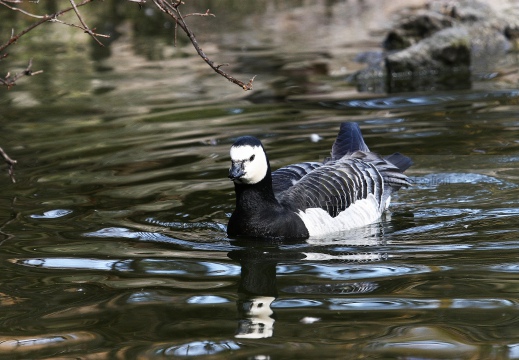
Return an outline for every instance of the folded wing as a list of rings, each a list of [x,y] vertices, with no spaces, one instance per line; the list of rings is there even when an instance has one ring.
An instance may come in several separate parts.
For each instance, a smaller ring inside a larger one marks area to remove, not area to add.
[[[322,163],[318,162],[306,162],[302,163],[294,164],[280,168],[272,173],[272,181],[274,193],[276,195],[277,199],[281,193],[287,190],[293,186],[302,178],[323,165]]]
[[[283,192],[280,196],[280,203],[294,211],[318,208],[325,210],[331,217],[335,217],[358,200],[366,199],[371,193],[377,202],[380,213],[385,209],[387,200],[392,192],[403,186],[410,185],[408,178],[400,172],[400,169],[388,161],[374,153],[358,151],[338,160],[329,162],[306,174],[294,185]]]

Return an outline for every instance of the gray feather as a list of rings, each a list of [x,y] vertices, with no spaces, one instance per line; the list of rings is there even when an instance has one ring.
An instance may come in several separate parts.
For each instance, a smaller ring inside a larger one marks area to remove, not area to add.
[[[303,177],[324,164],[317,162],[305,162],[303,163],[293,164],[281,168],[273,172],[272,173],[272,178],[273,190],[276,195],[290,188],[296,183]]]
[[[409,179],[404,174],[400,173],[400,169],[388,161],[376,154],[357,151],[338,160],[329,162],[322,166],[317,167],[312,171],[301,177],[295,185],[287,188],[277,196],[279,201],[287,206],[292,207],[294,211],[312,208],[320,208],[328,212],[333,218],[358,200],[366,199],[369,194],[373,194],[380,207],[381,212],[384,208],[386,200],[391,193],[401,187],[410,185]]]

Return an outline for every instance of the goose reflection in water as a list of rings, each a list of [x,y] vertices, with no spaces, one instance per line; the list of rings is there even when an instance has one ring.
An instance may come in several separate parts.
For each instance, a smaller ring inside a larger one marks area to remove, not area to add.
[[[241,267],[237,306],[240,319],[235,337],[253,339],[268,338],[274,336],[274,326],[276,319],[274,310],[276,301],[280,301],[277,286],[277,268],[279,264],[313,262],[342,262],[346,264],[384,261],[388,257],[385,253],[376,251],[370,252],[368,248],[383,245],[383,223],[377,223],[365,227],[323,238],[309,239],[298,243],[285,241],[281,242],[270,242],[254,240],[241,240],[233,241],[233,245],[240,246],[242,249],[230,251],[228,255],[231,259],[238,261]],[[323,285],[297,285],[285,287],[281,290],[286,293],[309,294],[359,294],[372,292],[379,287],[376,282],[362,281],[364,282],[345,282]],[[317,317],[307,317],[300,319],[302,324],[308,324],[321,320]]]

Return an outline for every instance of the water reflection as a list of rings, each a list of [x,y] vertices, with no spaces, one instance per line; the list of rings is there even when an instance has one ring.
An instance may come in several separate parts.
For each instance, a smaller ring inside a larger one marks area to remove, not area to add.
[[[382,359],[438,358],[477,359],[519,358],[518,246],[519,182],[518,101],[517,76],[473,82],[474,90],[397,94],[359,94],[344,78],[357,68],[352,59],[361,51],[380,46],[365,40],[367,11],[378,17],[391,2],[370,1],[272,2],[268,10],[259,8],[266,2],[210,2],[210,9],[220,15],[197,32],[204,48],[246,75],[258,74],[254,95],[241,92],[208,71],[180,36],[177,49],[172,47],[172,29],[149,30],[159,15],[137,13],[133,37],[116,5],[111,13],[97,6],[94,26],[102,31],[112,17],[113,45],[90,54],[74,51],[89,49],[88,41],[52,46],[37,54],[23,48],[5,64],[8,69],[25,55],[46,72],[0,94],[2,147],[19,162],[16,185],[11,185],[3,168],[0,180],[0,266],[3,276],[0,291],[0,358],[39,359],[147,359],[184,357],[222,359],[329,359],[342,357]],[[265,140],[274,167],[327,156],[339,123],[344,121],[359,121],[375,151],[385,154],[405,150],[417,164],[410,171],[416,184],[393,199],[391,218],[355,232],[294,243],[267,243],[228,241],[224,231],[233,202],[232,185],[225,181],[229,145],[238,135],[256,135]],[[7,34],[16,22],[9,17],[0,23]],[[226,24],[229,15],[238,19]]]
[[[237,250],[229,252],[228,256],[233,259],[239,262],[241,267],[240,280],[238,289],[239,299],[237,302],[238,311],[241,319],[239,323],[237,332],[235,336],[238,338],[265,338],[273,335],[275,321],[273,315],[273,311],[271,307],[272,302],[277,298],[278,294],[276,283],[276,268],[278,261],[277,259],[269,259],[269,254],[260,249],[252,249],[248,250]]]
[[[345,233],[331,235],[327,238],[312,238],[305,241],[291,243],[283,242],[279,243],[254,240],[240,240],[232,242],[242,249],[230,251],[227,256],[239,263],[241,267],[237,306],[240,318],[235,338],[266,338],[274,336],[275,313],[273,308],[305,308],[315,306],[322,306],[323,302],[301,299],[289,299],[279,298],[277,284],[278,267],[282,263],[281,274],[291,273],[290,264],[294,263],[298,266],[306,266],[307,261],[311,266],[320,267],[320,262],[338,261],[344,264],[355,263],[375,262],[384,260],[385,256],[377,252],[367,253],[365,247],[381,245],[384,226],[379,223]],[[352,294],[365,294],[376,290],[378,286],[376,282],[351,283],[305,284],[283,288],[284,294],[328,294],[339,293],[343,295]],[[310,324],[320,320],[319,318],[303,317],[299,320],[304,324]],[[323,269],[316,270],[327,278],[335,280],[335,276]],[[348,272],[348,267],[341,267],[341,271]],[[347,253],[343,253],[345,247],[351,250]],[[361,247],[361,251],[352,250]],[[312,252],[307,251],[312,248]]]

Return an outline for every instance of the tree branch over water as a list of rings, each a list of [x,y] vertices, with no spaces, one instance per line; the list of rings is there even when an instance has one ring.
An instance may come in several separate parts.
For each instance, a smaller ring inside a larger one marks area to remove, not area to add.
[[[246,84],[221,70],[221,67],[225,64],[216,65],[204,52],[200,46],[194,34],[185,22],[185,18],[189,16],[216,16],[208,10],[204,13],[194,13],[183,15],[180,11],[180,6],[184,4],[181,0],[153,0],[157,7],[163,12],[167,14],[174,20],[176,25],[175,30],[177,26],[185,32],[198,54],[215,72],[224,77],[231,82],[239,86],[244,90],[252,90],[252,85],[255,77],[251,78]],[[175,35],[176,37],[176,30]]]
[[[37,21],[18,33],[12,32],[8,41],[0,45],[0,61],[9,55],[3,52],[10,46],[14,44],[23,36],[32,30],[41,25],[48,22],[61,24],[77,28],[81,30],[93,38],[99,46],[104,46],[99,37],[110,37],[107,35],[96,33],[94,29],[90,28],[84,18],[80,13],[79,8],[96,0],[83,0],[77,4],[75,0],[69,0],[71,6],[49,15],[40,15],[32,13],[14,5],[17,4],[22,4],[25,0],[0,0],[0,5],[31,18],[37,19]],[[164,13],[171,17],[175,23],[175,41],[178,27],[187,35],[191,43],[201,58],[217,73],[233,83],[239,86],[244,90],[252,90],[252,86],[255,76],[246,83],[235,78],[221,69],[225,64],[215,64],[205,53],[200,46],[194,34],[185,21],[185,18],[192,16],[216,16],[208,10],[204,13],[192,13],[183,15],[180,11],[180,7],[185,3],[181,0],[152,0],[155,5]],[[20,74],[12,76],[8,73],[4,78],[0,77],[0,85],[4,85],[9,89],[14,86],[19,78],[25,75],[35,75],[43,71],[32,72],[30,70],[32,63],[30,62],[26,70]],[[73,10],[80,24],[74,24],[65,22],[59,19],[60,16]],[[142,7],[146,0],[128,0],[126,1],[136,3]]]
[[[72,10],[76,10],[76,14],[79,14],[78,8],[87,4],[95,0],[84,0],[80,3],[76,5],[73,0],[70,0],[74,5],[68,8],[66,8],[55,13],[50,15],[38,15],[30,13],[22,9],[13,6],[9,4],[14,2],[19,3],[22,1],[0,0],[0,4],[14,11],[18,11],[30,17],[40,19],[17,34],[12,33],[10,38],[7,42],[0,46],[0,52],[2,52],[7,48],[18,41],[20,38],[38,26],[47,22],[53,22],[64,23],[60,21],[59,22],[58,17]],[[73,25],[82,29],[88,33],[90,30],[87,28],[75,25]],[[65,24],[70,26],[70,24]]]
[[[102,46],[96,36],[102,36],[94,33],[85,24],[79,12],[78,8],[87,4],[95,0],[83,0],[80,4],[75,4],[74,0],[70,0],[72,6],[50,15],[38,15],[30,13],[20,8],[10,5],[13,3],[21,3],[21,0],[0,0],[0,4],[14,11],[17,11],[27,16],[38,19],[37,21],[20,32],[15,34],[13,30],[8,41],[0,46],[0,60],[8,56],[8,53],[1,53],[10,46],[14,44],[23,36],[32,30],[41,25],[48,22],[55,22],[79,28],[90,34]],[[16,84],[16,81],[23,76],[31,76],[43,72],[42,70],[34,72],[31,71],[32,61],[31,59],[27,68],[21,73],[12,77],[9,71],[4,78],[0,78],[0,85],[4,85],[9,89]],[[69,24],[61,21],[58,17],[72,10],[75,11],[82,25]]]
[[[28,17],[34,19],[33,23],[17,33],[13,28],[8,39],[5,43],[0,43],[0,61],[4,59],[10,54],[4,51],[19,41],[22,37],[41,25],[47,23],[56,23],[76,28],[81,30],[90,36],[100,46],[105,46],[98,38],[107,38],[109,35],[100,34],[88,26],[87,22],[78,9],[96,0],[84,0],[75,2],[80,0],[69,0],[70,6],[62,9],[50,15],[46,14],[42,15],[33,13],[20,7],[24,2],[38,3],[38,1],[18,0],[0,0],[0,6]],[[205,53],[200,46],[193,32],[186,23],[185,18],[192,16],[201,16],[203,17],[216,16],[208,10],[204,13],[191,13],[183,15],[179,8],[185,3],[181,0],[152,0],[155,5],[164,13],[171,17],[175,23],[175,45],[176,43],[177,29],[180,28],[188,37],[197,54],[217,73],[233,83],[239,86],[245,91],[252,90],[255,76],[246,83],[235,78],[220,68],[229,64],[215,64]],[[10,89],[15,86],[20,78],[40,74],[44,70],[32,71],[32,59],[30,59],[26,68],[22,71],[13,75],[8,71],[4,77],[0,76],[0,86],[4,86]],[[13,183],[15,182],[14,171],[14,167],[16,160],[11,159],[0,147],[0,155],[4,160],[8,166],[9,175]],[[78,23],[68,23],[60,19],[61,16],[72,11],[75,13]],[[145,4],[147,0],[125,0],[129,3],[136,3],[141,7]]]

